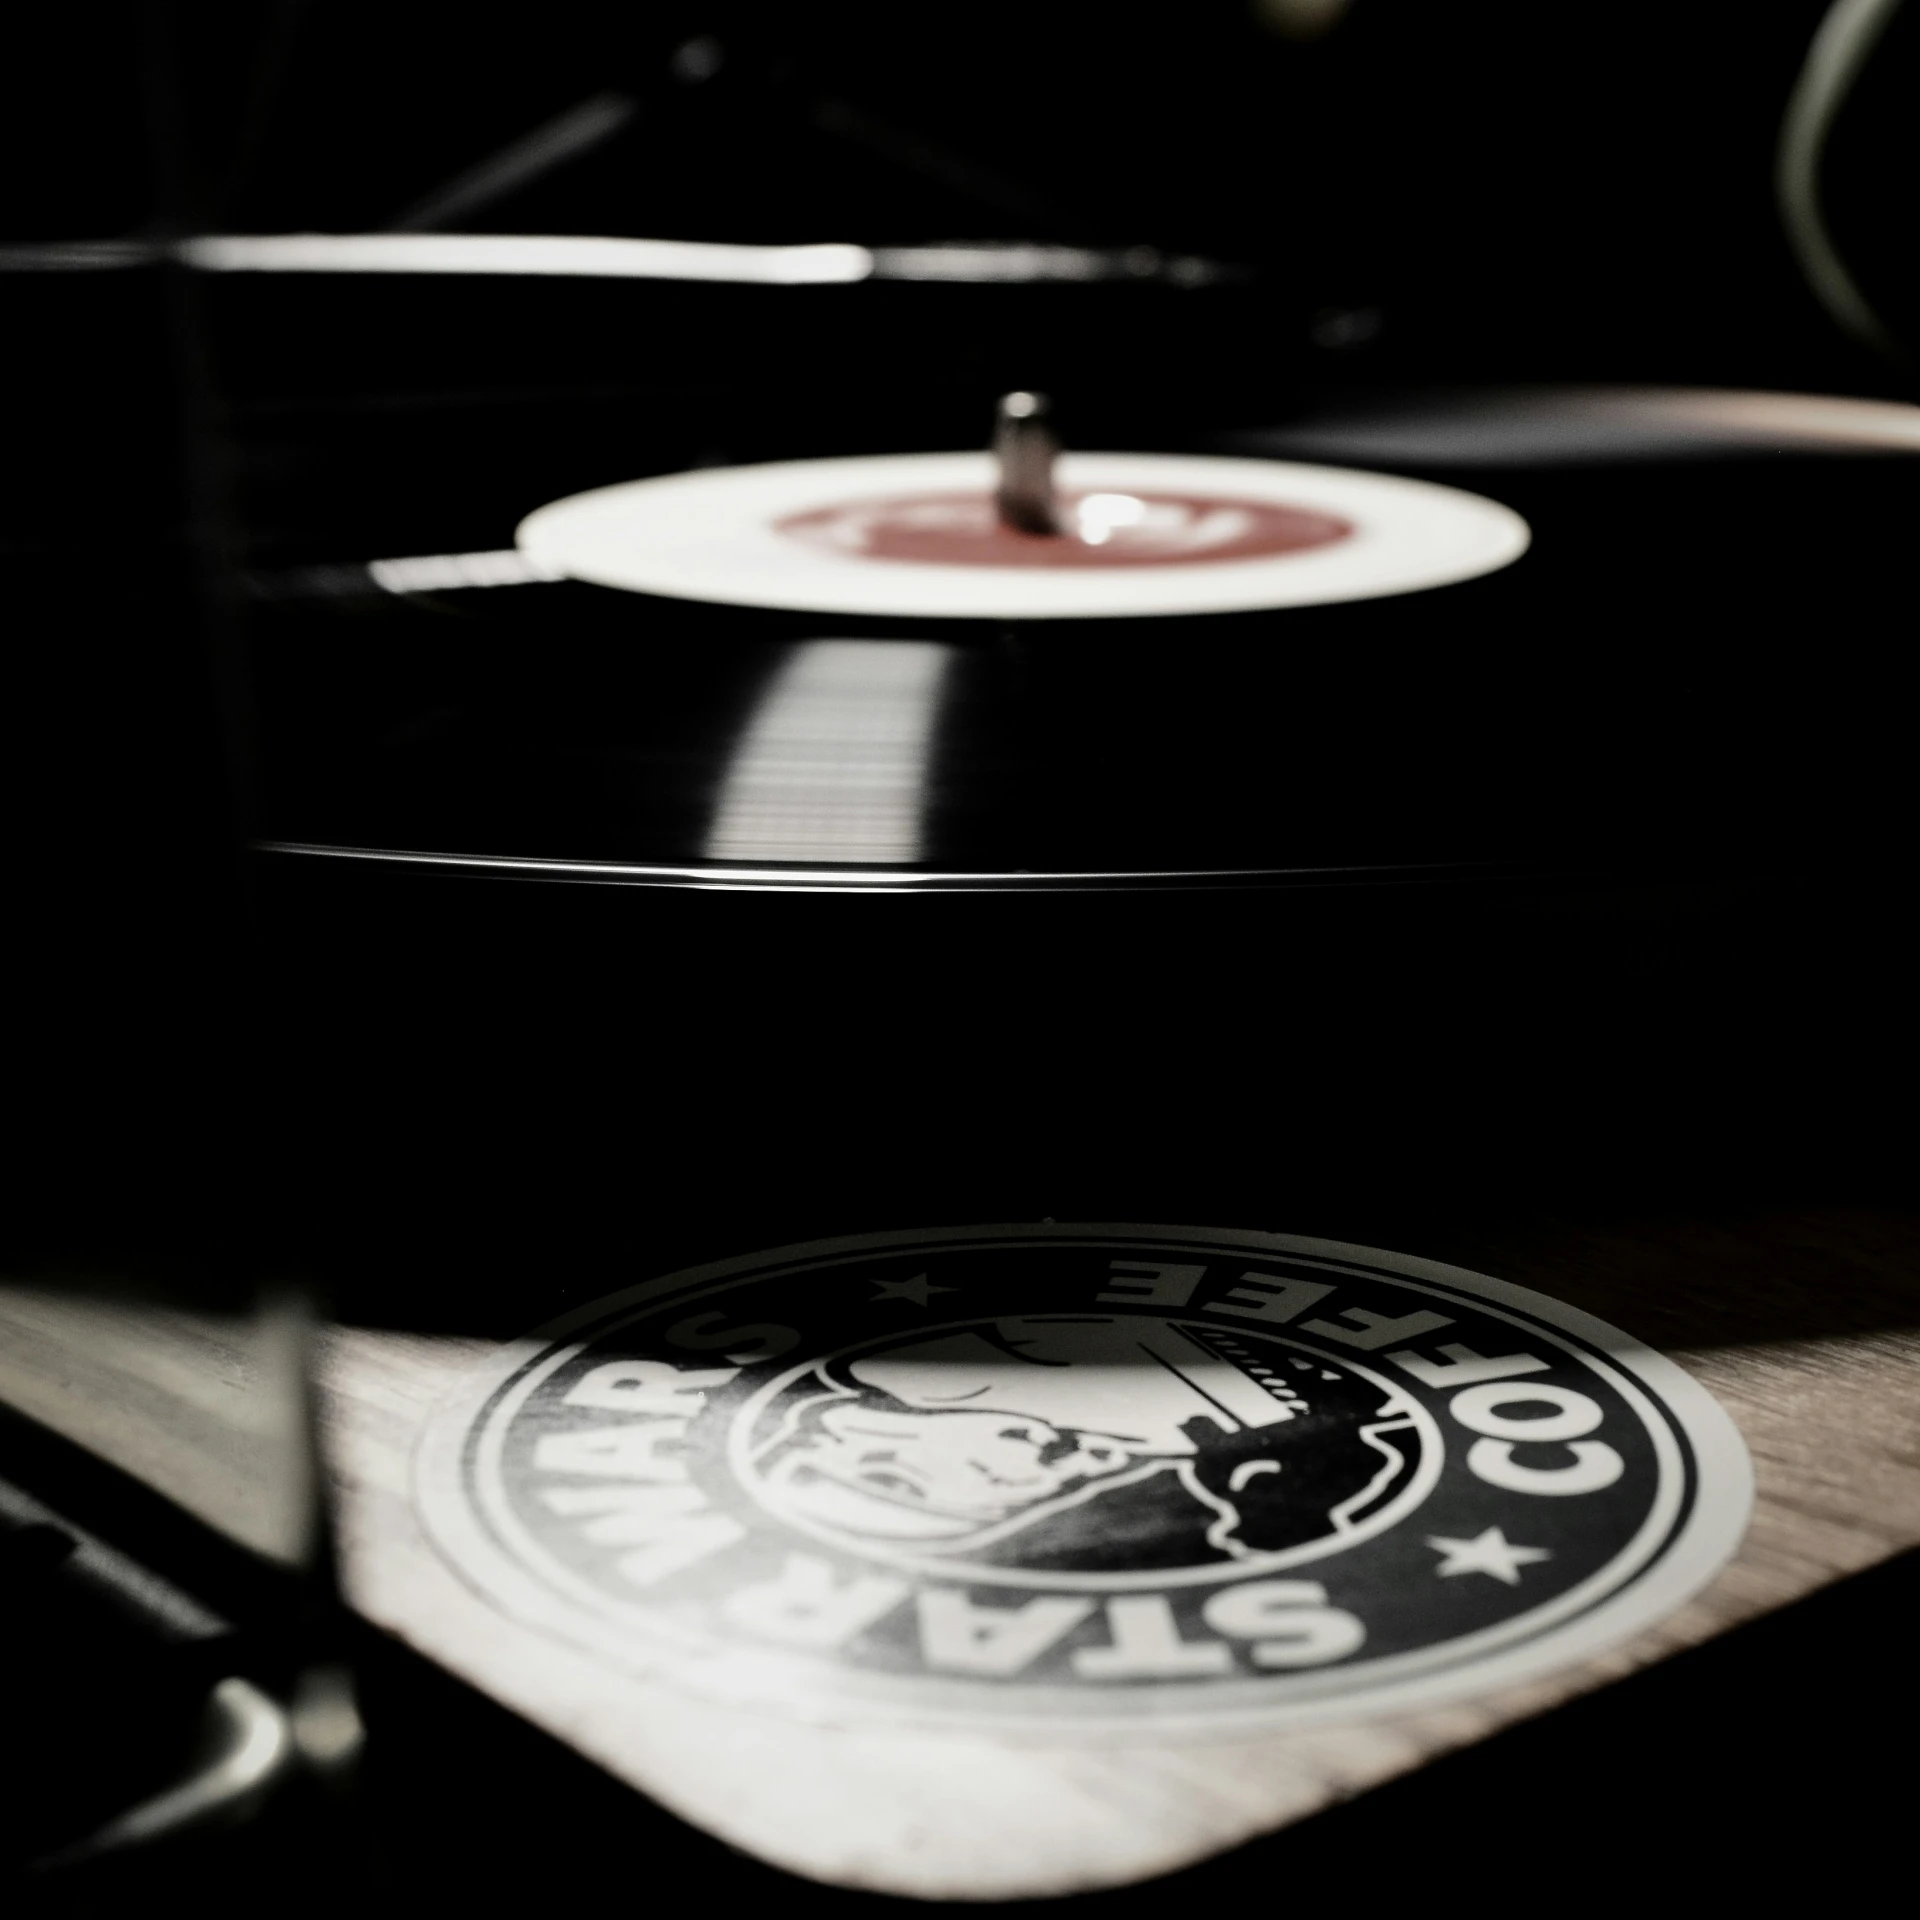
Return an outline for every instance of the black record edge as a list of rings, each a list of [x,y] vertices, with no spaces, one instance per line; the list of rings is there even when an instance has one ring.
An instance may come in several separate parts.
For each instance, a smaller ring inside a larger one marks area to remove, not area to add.
[[[709,864],[674,865],[441,852],[264,840],[252,848],[258,854],[342,860],[538,881],[725,890],[839,893],[1050,892],[1433,885],[1449,882],[1507,883],[1546,879],[1534,864],[1521,862],[1437,863],[1391,867],[1365,866],[1184,871],[914,872],[832,867],[731,867]]]

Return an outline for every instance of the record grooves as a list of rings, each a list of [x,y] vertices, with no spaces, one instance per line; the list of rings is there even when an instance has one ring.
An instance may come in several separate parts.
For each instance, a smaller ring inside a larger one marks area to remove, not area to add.
[[[1906,462],[1827,446],[1821,459],[1758,458],[1722,443],[1619,453],[1642,399],[1624,409],[1600,464],[1426,467],[1422,476],[1492,495],[1532,526],[1532,549],[1484,577],[1346,604],[1131,618],[937,618],[952,575],[1031,582],[1034,568],[876,567],[922,611],[813,613],[552,581],[572,556],[544,543],[545,509],[518,559],[482,511],[471,555],[391,561],[316,577],[257,605],[255,658],[272,753],[264,843],[521,874],[607,874],[638,882],[955,889],[1476,879],[1650,879],[1872,865],[1894,814],[1888,706],[1849,697],[1880,648],[1872,622],[1833,623],[1831,579],[1844,554],[1853,607],[1883,605],[1898,589]],[[1352,540],[1263,562],[1059,571],[1046,591],[1314,565]],[[692,474],[697,501],[793,467]],[[671,480],[582,499],[650,499]],[[1816,635],[1822,670],[1810,679],[1797,657]],[[444,586],[474,576],[523,584]]]

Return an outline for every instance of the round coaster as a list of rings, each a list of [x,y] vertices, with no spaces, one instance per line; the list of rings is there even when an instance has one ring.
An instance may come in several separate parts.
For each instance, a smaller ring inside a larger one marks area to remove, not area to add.
[[[534,567],[603,586],[717,603],[853,615],[1031,620],[1192,614],[1304,606],[1400,594],[1473,578],[1513,562],[1528,546],[1527,523],[1508,507],[1461,490],[1393,476],[1283,462],[1137,454],[1066,453],[1055,469],[1064,534],[1030,535],[1000,527],[993,508],[994,462],[982,452],[782,463],[695,471],[597,489],[542,506],[519,526],[518,547]]]
[[[649,1282],[586,1306],[480,1367],[422,1437],[415,1494],[439,1548],[492,1604],[632,1670],[801,1717],[970,1724],[1058,1737],[1286,1723],[1396,1708],[1508,1684],[1612,1644],[1674,1608],[1716,1572],[1741,1539],[1752,1495],[1749,1459],[1731,1420],[1682,1370],[1587,1314],[1508,1283],[1390,1252],[1260,1232],[1049,1224],[881,1234],[788,1247]]]

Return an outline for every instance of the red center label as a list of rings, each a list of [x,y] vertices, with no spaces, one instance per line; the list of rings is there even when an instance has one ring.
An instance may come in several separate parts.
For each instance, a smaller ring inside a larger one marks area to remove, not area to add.
[[[1059,508],[1065,531],[1056,535],[1030,535],[1004,526],[989,494],[955,491],[852,501],[788,515],[775,522],[778,532],[838,554],[890,561],[1004,568],[1091,568],[1174,565],[1271,557],[1329,546],[1352,535],[1352,523],[1333,514],[1306,508],[1222,497],[1110,491],[1061,496]]]

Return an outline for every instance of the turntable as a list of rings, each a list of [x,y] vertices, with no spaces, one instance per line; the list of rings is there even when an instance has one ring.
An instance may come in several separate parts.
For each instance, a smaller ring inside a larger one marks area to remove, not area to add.
[[[1455,99],[1477,94],[1473,54],[1344,8],[1211,9],[1176,55],[1042,22],[1021,28],[1024,78],[1053,104],[992,137],[982,101],[1013,22],[955,28],[950,76],[855,8],[588,39],[601,66],[450,175],[406,141],[484,120],[484,88],[369,123],[367,154],[317,167],[256,109],[220,217],[27,237],[6,257],[61,373],[26,409],[45,450],[30,598],[57,715],[36,999],[62,1011],[30,1064],[48,1091],[17,1270],[0,1286],[0,1516],[37,1579],[69,1580],[102,1713],[131,1700],[166,1730],[91,1778],[84,1740],[61,1735],[57,1779],[82,1784],[42,1882],[276,1872],[302,1847],[317,1903],[677,1897],[1244,1899],[1276,1882],[1336,1894],[1356,1858],[1464,1859],[1462,1834],[1528,1887],[1624,1833],[1694,1872],[1717,1846],[1690,1825],[1883,1795],[1867,1703],[1881,1697],[1920,1522],[1909,1444],[1914,1323],[1906,1136],[1889,1116],[1907,972],[1905,669],[1899,636],[1920,410],[1770,291],[1763,248],[1741,310],[1785,315],[1756,345],[1686,316],[1629,342],[1623,304],[1579,330],[1503,335],[1406,234],[1362,272],[1351,239],[1379,211],[1358,172],[1272,237],[1255,99],[1285,98],[1318,139],[1404,85],[1417,41]],[[131,508],[123,567],[99,558],[99,503],[69,392]],[[1405,133],[1376,141],[1416,198],[1462,176]],[[303,127],[330,84],[319,36],[285,68]],[[1072,201],[1111,160],[1139,212],[1079,218]],[[243,883],[214,796],[231,780],[247,819]],[[1829,1778],[1782,1769],[1782,1744],[1842,1755]],[[34,1632],[60,1628],[63,1586],[34,1587]]]

